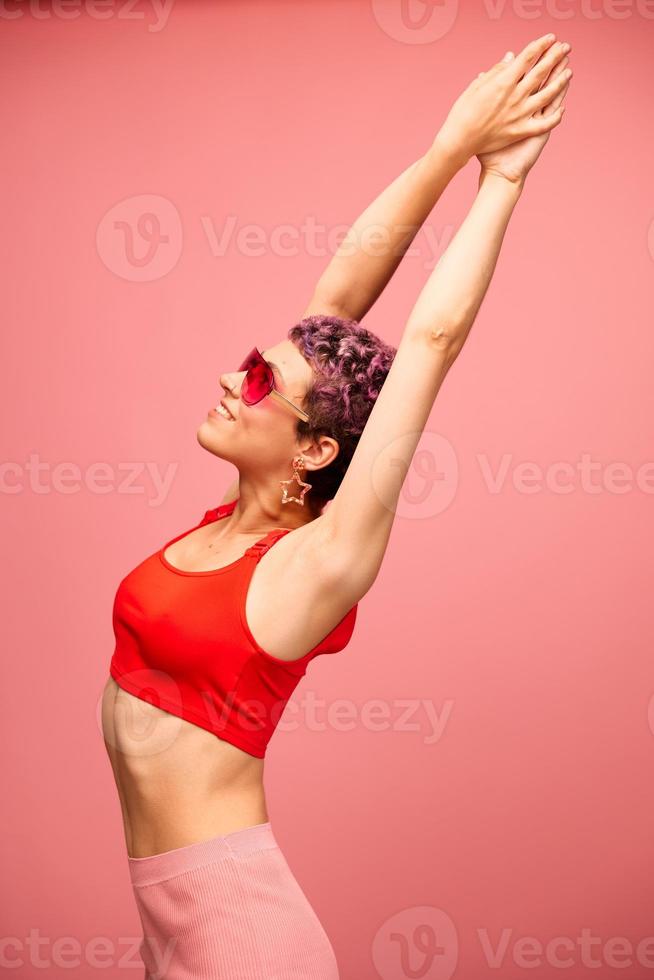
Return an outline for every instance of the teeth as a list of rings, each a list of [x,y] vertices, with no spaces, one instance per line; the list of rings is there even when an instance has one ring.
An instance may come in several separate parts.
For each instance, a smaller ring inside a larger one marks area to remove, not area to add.
[[[218,404],[215,409],[216,411],[227,419],[233,422],[233,418],[229,412],[220,404]]]

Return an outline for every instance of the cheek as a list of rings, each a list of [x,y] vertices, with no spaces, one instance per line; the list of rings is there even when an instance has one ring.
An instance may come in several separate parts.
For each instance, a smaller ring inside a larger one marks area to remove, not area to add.
[[[248,430],[264,432],[270,435],[279,435],[286,438],[289,430],[289,421],[284,412],[280,412],[275,404],[266,398],[262,403],[255,406],[247,406],[242,404],[239,419]]]
[[[242,434],[258,446],[268,450],[267,455],[275,455],[275,450],[287,453],[295,442],[296,429],[293,419],[284,412],[279,412],[274,404],[269,403],[258,406],[242,406],[239,418]]]
[[[254,406],[247,406],[242,403],[240,407],[239,422],[240,428],[245,432],[253,436],[257,434],[273,433],[274,428],[274,419],[268,409],[267,405],[261,404]]]

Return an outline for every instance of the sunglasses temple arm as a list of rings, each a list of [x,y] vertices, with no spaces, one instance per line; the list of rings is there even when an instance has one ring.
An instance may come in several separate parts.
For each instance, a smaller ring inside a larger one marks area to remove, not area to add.
[[[292,408],[295,413],[299,415],[304,421],[308,421],[309,416],[305,412],[275,389],[273,388],[270,393],[270,396],[281,401]]]

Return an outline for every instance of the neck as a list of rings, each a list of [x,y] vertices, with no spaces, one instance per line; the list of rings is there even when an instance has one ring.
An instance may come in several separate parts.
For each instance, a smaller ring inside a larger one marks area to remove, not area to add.
[[[308,524],[322,513],[323,503],[310,500],[311,490],[304,496],[304,505],[292,500],[282,505],[281,498],[281,488],[271,492],[250,486],[241,478],[239,482],[239,490],[237,502],[229,521],[238,532],[243,534],[259,532],[264,534],[269,530],[276,528],[288,528],[292,529]]]

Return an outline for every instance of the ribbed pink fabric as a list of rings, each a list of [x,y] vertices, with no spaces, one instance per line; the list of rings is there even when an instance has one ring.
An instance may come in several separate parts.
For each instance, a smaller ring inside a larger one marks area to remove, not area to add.
[[[333,948],[317,916],[290,869],[272,831],[270,821],[235,831],[229,834],[143,858],[128,858],[129,870],[144,933],[140,951],[145,967],[145,980],[338,980],[339,972]]]

